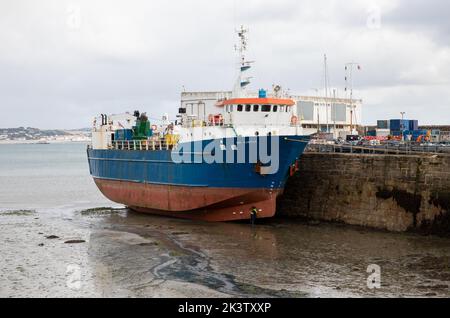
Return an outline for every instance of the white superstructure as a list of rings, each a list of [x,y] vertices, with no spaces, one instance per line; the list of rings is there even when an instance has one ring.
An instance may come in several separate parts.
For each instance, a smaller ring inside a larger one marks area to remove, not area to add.
[[[290,117],[297,116],[297,126],[302,128],[301,134],[310,135],[318,132],[328,132],[333,133],[337,138],[341,132],[355,132],[362,122],[362,101],[342,98],[327,98],[315,96],[294,95],[288,97],[297,103],[286,113],[279,109],[277,113],[271,113],[266,117],[267,114],[260,112],[245,112],[241,113],[236,110],[225,109],[223,114],[226,114],[225,119],[228,123],[240,126],[248,126],[252,125],[263,126],[273,126],[291,124]],[[186,117],[193,120],[208,121],[208,115],[223,111],[216,106],[218,100],[225,98],[231,98],[234,94],[230,91],[219,91],[217,92],[183,92],[181,95],[181,108],[186,111]],[[257,97],[258,93],[245,93],[249,97]],[[274,98],[278,95],[273,91],[272,93],[268,93],[268,97]]]
[[[136,121],[136,117],[128,113],[116,115],[110,115],[102,114],[101,116],[94,118],[93,122],[92,133],[92,145],[93,149],[108,149],[114,139],[114,134],[116,130],[121,129],[131,129]]]

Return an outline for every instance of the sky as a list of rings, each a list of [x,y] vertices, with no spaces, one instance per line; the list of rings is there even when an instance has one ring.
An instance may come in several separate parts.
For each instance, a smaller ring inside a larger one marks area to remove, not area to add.
[[[363,124],[374,124],[377,119],[400,118],[400,112],[406,112],[407,118],[419,119],[422,124],[450,124],[450,20],[447,15],[450,5],[446,0],[257,0],[127,0],[17,0],[0,2],[0,127],[75,128],[90,127],[93,117],[101,113],[121,113],[137,109],[148,112],[150,118],[159,118],[166,113],[173,117],[179,107],[181,91],[210,91],[231,90],[235,81],[237,28],[244,24],[249,30],[249,59],[254,61],[252,89],[268,88],[276,83],[296,94],[324,94],[324,54],[327,55],[330,85],[344,98],[345,64],[351,62],[361,64],[361,70],[354,73],[354,96],[363,99]]]

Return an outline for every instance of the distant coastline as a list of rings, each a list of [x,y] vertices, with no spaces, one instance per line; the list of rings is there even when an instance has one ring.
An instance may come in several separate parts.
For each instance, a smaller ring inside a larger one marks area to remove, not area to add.
[[[9,145],[22,144],[37,145],[41,144],[42,145],[46,145],[40,140],[0,140],[0,145]],[[80,143],[91,143],[91,138],[84,140],[56,140],[46,141],[48,145],[49,144],[59,144]]]
[[[58,129],[48,130],[42,130],[37,128],[27,127],[20,127],[16,128],[0,128],[0,144],[44,144],[59,143],[82,142],[86,143],[91,141],[91,132],[89,128],[86,128],[74,130],[62,130]]]

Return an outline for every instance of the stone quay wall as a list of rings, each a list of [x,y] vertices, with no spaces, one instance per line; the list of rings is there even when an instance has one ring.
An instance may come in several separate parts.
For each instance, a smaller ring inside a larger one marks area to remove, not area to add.
[[[305,153],[300,160],[300,171],[288,180],[283,196],[278,199],[278,216],[303,217],[313,220],[338,222],[392,231],[418,231],[430,234],[450,234],[450,156],[438,155],[385,155],[318,153]]]

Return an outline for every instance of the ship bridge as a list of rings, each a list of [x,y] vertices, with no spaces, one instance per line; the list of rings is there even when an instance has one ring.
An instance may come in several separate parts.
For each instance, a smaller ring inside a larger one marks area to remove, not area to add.
[[[182,106],[179,117],[181,117],[183,125],[188,127],[199,126],[266,126],[296,126],[298,123],[298,118],[294,110],[295,101],[287,98],[267,97],[256,97],[234,98],[211,98],[208,103],[205,100],[191,101],[190,102],[182,101]]]
[[[229,125],[242,126],[250,125],[253,126],[283,126],[297,123],[292,113],[292,106],[295,105],[295,101],[289,99],[269,98],[236,98],[220,101],[216,105],[217,107],[221,107],[224,118],[224,123]]]

